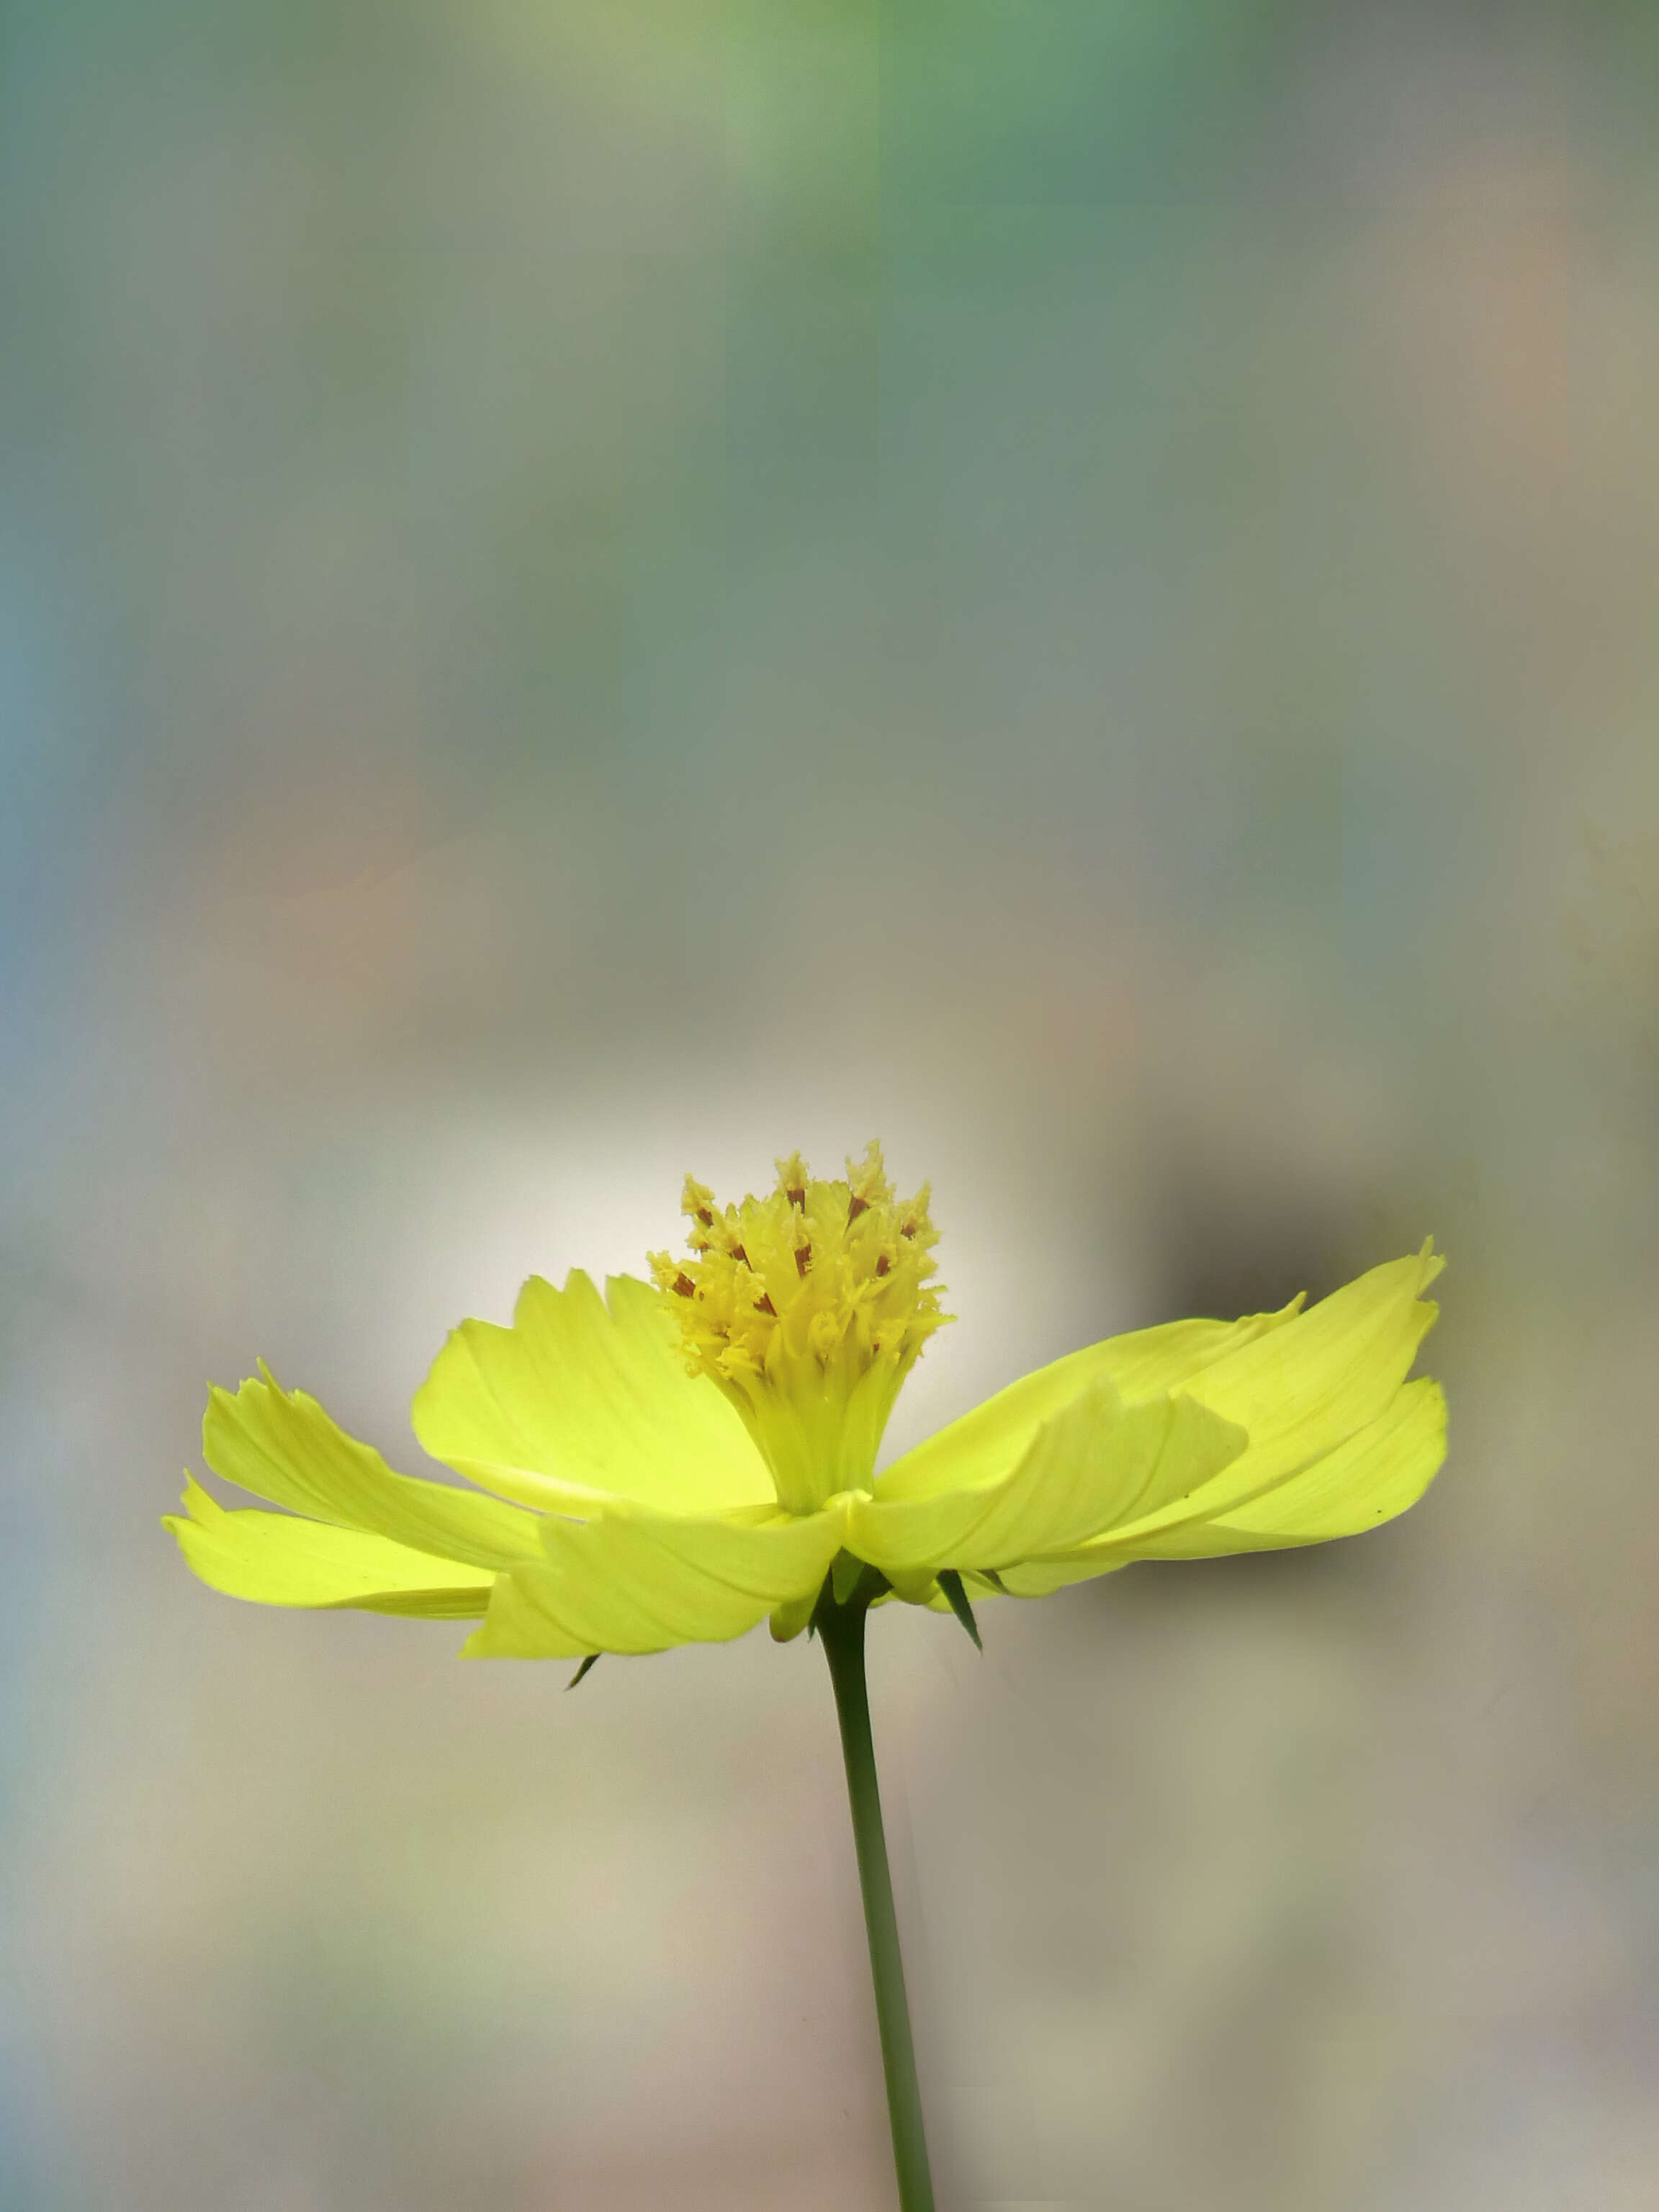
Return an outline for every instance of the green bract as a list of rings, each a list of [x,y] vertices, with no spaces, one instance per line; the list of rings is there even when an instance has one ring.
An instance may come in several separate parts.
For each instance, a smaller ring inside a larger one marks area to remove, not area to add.
[[[926,1195],[899,1206],[872,1152],[845,1182],[811,1182],[798,1158],[781,1165],[779,1191],[720,1213],[701,1186],[688,1183],[691,1256],[653,1261],[658,1281],[611,1278],[603,1297],[586,1274],[526,1283],[510,1328],[469,1320],[453,1334],[414,1401],[413,1426],[423,1449],[477,1486],[465,1489],[397,1474],[303,1393],[284,1391],[270,1375],[210,1395],[203,1454],[216,1474],[287,1510],[226,1510],[191,1479],[172,1528],[191,1569],[216,1589],[264,1603],[480,1620],[465,1650],[477,1656],[573,1658],[731,1639],[769,1617],[781,1638],[805,1628],[831,1570],[876,1569],[890,1596],[945,1609],[955,1595],[1031,1596],[1131,1564],[1304,1545],[1364,1531],[1413,1504],[1443,1459],[1446,1408],[1436,1382],[1406,1379],[1437,1308],[1421,1296],[1443,1264],[1429,1249],[1373,1269],[1316,1305],[1225,1322],[1189,1319],[1105,1340],[1034,1371],[876,1474],[872,1459],[887,1407],[939,1314]]]

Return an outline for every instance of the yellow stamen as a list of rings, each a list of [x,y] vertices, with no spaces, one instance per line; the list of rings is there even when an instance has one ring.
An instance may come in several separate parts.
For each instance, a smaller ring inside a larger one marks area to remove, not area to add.
[[[775,1190],[721,1209],[708,1188],[687,1176],[683,1199],[690,1257],[649,1255],[654,1279],[672,1298],[691,1372],[709,1376],[734,1403],[770,1468],[780,1501],[788,1511],[811,1512],[838,1492],[869,1488],[881,1437],[898,1390],[932,1333],[952,1317],[940,1311],[927,1185],[906,1204],[896,1201],[875,1143],[843,1181],[812,1180],[799,1152],[778,1163]]]

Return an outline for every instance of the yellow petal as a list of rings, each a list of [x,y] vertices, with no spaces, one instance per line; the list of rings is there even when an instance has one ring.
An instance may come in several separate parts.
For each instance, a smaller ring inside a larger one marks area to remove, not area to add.
[[[1102,1577],[1137,1563],[1135,1554],[1121,1551],[1081,1549],[1051,1559],[1030,1561],[1003,1571],[1000,1577],[1003,1594],[1015,1597],[1035,1598],[1052,1595],[1062,1588]]]
[[[797,1598],[787,1601],[774,1608],[770,1615],[770,1632],[774,1640],[781,1643],[792,1641],[808,1626],[816,1607],[818,1592],[813,1589]]]
[[[1385,1413],[1409,1371],[1422,1339],[1437,1316],[1437,1306],[1419,1296],[1445,1264],[1425,1245],[1419,1254],[1373,1268],[1275,1332],[1205,1369],[1186,1386],[1189,1395],[1249,1431],[1249,1449],[1202,1491],[1115,1531],[1111,1540],[1129,1540],[1186,1522],[1227,1517],[1320,1460]]]
[[[1073,1352],[1015,1382],[906,1454],[878,1478],[875,1492],[883,1501],[927,1498],[954,1488],[977,1488],[1011,1474],[1031,1443],[1039,1428],[1092,1383],[1108,1380],[1126,1401],[1152,1399],[1188,1385],[1193,1377],[1231,1354],[1283,1328],[1298,1313],[1300,1298],[1276,1313],[1250,1316],[1231,1322],[1199,1319],[1181,1321],[1109,1339]]]
[[[453,1331],[414,1402],[413,1425],[424,1449],[492,1492],[556,1512],[584,1514],[617,1496],[666,1512],[706,1514],[736,1505],[775,1502],[770,1479],[738,1414],[711,1381],[688,1374],[678,1332],[658,1289],[629,1277],[611,1279],[606,1304],[585,1273],[572,1271],[562,1291],[533,1276],[522,1287],[511,1329],[470,1320]]]
[[[207,1463],[226,1480],[298,1513],[378,1534],[434,1555],[494,1570],[538,1550],[538,1518],[490,1497],[392,1473],[378,1453],[341,1430],[317,1401],[302,1393],[284,1391],[269,1376],[243,1382],[235,1394],[212,1389],[202,1435]]]
[[[228,1511],[189,1477],[184,1495],[185,1515],[163,1517],[191,1570],[210,1587],[233,1596],[273,1605],[307,1607],[351,1607],[444,1619],[477,1617],[484,1613],[494,1576],[477,1566],[434,1556],[373,1534],[286,1515],[252,1510]]]
[[[767,1615],[815,1595],[844,1538],[845,1515],[838,1507],[807,1517],[775,1516],[767,1521],[700,1520],[635,1512],[605,1512],[587,1522],[547,1519],[544,1563],[520,1565],[498,1583],[483,1626],[465,1648],[473,1656],[570,1657],[597,1651],[645,1653],[685,1643],[726,1641],[742,1634]]]
[[[1111,1537],[1059,1559],[1027,1563],[1006,1571],[1001,1578],[1010,1595],[1033,1597],[1142,1559],[1192,1559],[1297,1547],[1364,1532],[1403,1512],[1419,1499],[1444,1460],[1446,1432],[1446,1401],[1437,1382],[1420,1377],[1401,1388],[1382,1415],[1298,1474],[1231,1513],[1167,1526],[1126,1540]]]
[[[1405,1384],[1382,1414],[1308,1468],[1231,1513],[1153,1533],[1131,1547],[1136,1556],[1150,1558],[1207,1557],[1249,1550],[1285,1548],[1363,1533],[1405,1511],[1423,1495],[1445,1457],[1447,1419],[1444,1396],[1438,1383],[1425,1377]]]
[[[1000,1570],[1012,1563],[1068,1547],[1198,1490],[1246,1449],[1245,1431],[1187,1397],[1164,1393],[1157,1398],[1127,1405],[1109,1378],[1089,1384],[1040,1426],[1012,1473],[996,1483],[917,1498],[854,1500],[848,1509],[848,1548],[890,1576],[896,1586],[947,1567]]]

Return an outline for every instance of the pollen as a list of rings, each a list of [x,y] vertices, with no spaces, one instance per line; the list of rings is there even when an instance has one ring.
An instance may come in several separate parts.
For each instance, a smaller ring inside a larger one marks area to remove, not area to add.
[[[846,1180],[815,1180],[798,1152],[778,1162],[775,1189],[721,1207],[708,1188],[688,1175],[682,1196],[690,1256],[649,1255],[653,1276],[678,1321],[690,1371],[711,1379],[734,1404],[770,1468],[781,1504],[789,1511],[811,1511],[836,1492],[869,1487],[881,1436],[898,1391],[932,1333],[952,1317],[941,1311],[928,1186],[901,1202],[887,1178],[879,1146],[872,1141],[860,1164],[848,1160]]]

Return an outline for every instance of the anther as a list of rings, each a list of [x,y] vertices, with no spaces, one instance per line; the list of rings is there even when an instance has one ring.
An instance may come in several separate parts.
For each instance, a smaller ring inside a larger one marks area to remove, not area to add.
[[[776,1310],[769,1293],[763,1293],[762,1297],[755,1302],[755,1310],[776,1318]]]
[[[680,1297],[689,1298],[695,1295],[695,1285],[684,1272],[681,1271],[677,1276],[672,1286],[672,1291]]]
[[[811,1259],[811,1243],[803,1245],[795,1250],[794,1258],[799,1276],[804,1278],[808,1272]]]
[[[884,1250],[878,1258],[875,1273],[878,1278],[886,1276],[891,1270],[891,1259]]]
[[[869,1210],[869,1201],[855,1194],[849,1198],[848,1218],[849,1224],[863,1212]]]

